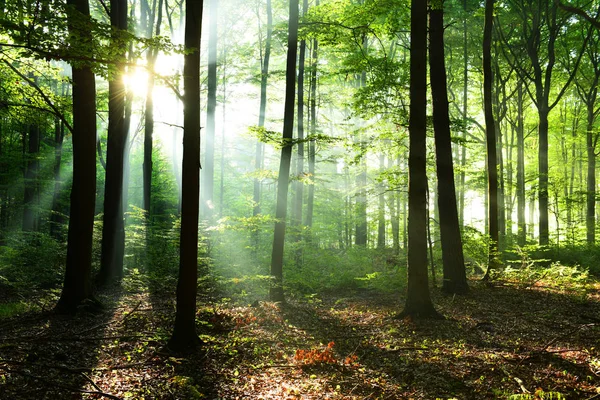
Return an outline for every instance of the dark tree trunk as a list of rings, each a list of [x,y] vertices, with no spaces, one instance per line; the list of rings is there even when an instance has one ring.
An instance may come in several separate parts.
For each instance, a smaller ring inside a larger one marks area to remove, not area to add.
[[[83,301],[92,298],[91,271],[93,224],[94,220],[96,185],[96,95],[94,74],[89,66],[81,65],[72,68],[73,95],[73,175],[71,195],[66,267],[64,284],[61,296],[56,307],[57,311],[68,313],[74,312]],[[74,44],[83,48],[91,48],[90,42],[91,38],[89,31],[79,30],[75,27],[82,17],[89,18],[89,4],[87,0],[67,0],[67,4],[73,6],[75,10],[67,14],[69,30],[79,43]]]
[[[596,164],[594,123],[595,119],[593,103],[591,109],[588,105],[587,118],[586,138],[587,158],[587,177],[586,212],[586,235],[587,243],[591,245],[595,244],[595,227],[596,223],[595,219],[596,209],[595,211],[596,195]]]
[[[399,317],[440,317],[434,308],[429,293],[427,263],[427,203],[426,145],[427,73],[427,1],[413,1],[411,7],[410,83],[409,160],[409,207],[408,230],[409,241],[408,256],[408,285],[405,306]]]
[[[443,7],[430,9],[430,33],[429,48],[430,78],[433,101],[433,120],[435,137],[436,160],[438,184],[438,201],[443,267],[443,290],[448,293],[465,294],[468,290],[457,207],[457,203],[455,187],[450,126],[444,53],[444,35]]]
[[[271,275],[274,279],[270,291],[270,300],[275,301],[284,301],[283,280],[283,261],[286,226],[287,203],[290,167],[291,163],[294,116],[296,72],[296,61],[298,49],[298,0],[290,0],[289,7],[288,46],[286,69],[286,87],[284,111],[283,140],[277,187],[276,220],[274,231],[271,265]]]
[[[205,156],[202,165],[202,205],[201,203],[203,218],[208,220],[212,220],[214,205],[214,177],[216,116],[217,92],[217,42],[218,0],[210,0],[209,8],[210,12],[210,19],[208,45],[208,62],[207,85],[207,115],[205,136]]]
[[[484,279],[489,279],[489,273],[491,269],[496,268],[498,263],[497,256],[499,234],[498,223],[498,181],[495,132],[495,123],[493,114],[491,49],[494,0],[486,0],[485,7],[485,20],[483,42],[483,62],[484,84],[484,107],[486,131],[486,139],[488,198],[488,232],[490,237],[489,254],[489,264]]]
[[[183,83],[184,87],[184,124],[182,178],[182,199],[180,245],[180,263],[177,290],[176,316],[173,334],[169,341],[168,347],[176,351],[184,351],[194,348],[201,343],[196,331],[195,321],[198,269],[198,240],[200,156],[200,44],[202,25],[203,0],[186,0],[185,32],[184,47],[189,52],[184,55]]]
[[[124,164],[124,156],[127,134],[127,128],[124,123],[125,115],[125,98],[126,92],[123,80],[125,69],[124,64],[126,47],[116,39],[119,50],[119,59],[115,67],[114,74],[109,81],[109,114],[105,187],[104,202],[104,219],[102,233],[101,264],[98,279],[100,285],[104,285],[116,280],[120,280],[123,276],[124,228],[122,196]],[[127,0],[111,0],[111,24],[118,34],[127,29]]]
[[[527,229],[525,215],[526,202],[525,193],[525,175],[524,142],[524,125],[523,102],[523,83],[520,81],[518,85],[517,94],[517,170],[517,185],[516,189],[517,201],[517,214],[518,236],[518,244],[523,247],[526,243],[526,235]]]

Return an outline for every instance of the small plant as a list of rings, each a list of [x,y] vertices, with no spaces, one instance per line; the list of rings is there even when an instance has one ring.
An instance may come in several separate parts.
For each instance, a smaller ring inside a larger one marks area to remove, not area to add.
[[[559,392],[546,392],[540,388],[537,388],[533,394],[517,394],[509,396],[508,400],[563,400],[567,398]]]
[[[327,347],[323,350],[319,349],[304,350],[298,349],[294,357],[294,360],[303,364],[304,365],[312,365],[333,364],[337,364],[337,361],[333,353],[333,348],[335,344],[333,341],[328,343]]]

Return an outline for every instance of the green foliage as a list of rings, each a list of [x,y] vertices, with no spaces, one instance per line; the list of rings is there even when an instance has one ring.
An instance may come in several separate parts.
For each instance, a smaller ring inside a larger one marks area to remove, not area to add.
[[[8,238],[6,246],[0,247],[0,273],[11,285],[22,288],[41,288],[45,289],[57,287],[62,282],[64,269],[64,261],[66,257],[66,245],[57,241],[45,233],[25,232],[18,232]]]
[[[535,399],[544,400],[564,400],[567,398],[559,392],[551,391],[545,391],[541,389],[537,389],[534,394],[515,394],[508,397],[509,400],[537,400]]]

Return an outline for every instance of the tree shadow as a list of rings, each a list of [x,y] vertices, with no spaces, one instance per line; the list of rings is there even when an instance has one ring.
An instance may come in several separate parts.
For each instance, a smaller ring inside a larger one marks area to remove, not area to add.
[[[97,367],[105,347],[116,342],[123,343],[133,339],[115,333],[111,326],[124,317],[125,306],[118,304],[121,295],[120,291],[113,290],[99,296],[106,307],[102,312],[88,312],[83,304],[75,315],[62,315],[49,311],[31,312],[25,315],[19,315],[3,321],[0,337],[0,368],[3,372],[2,391],[4,398],[27,399],[50,398],[70,398],[75,393],[97,392],[105,394],[104,389],[95,383]]]

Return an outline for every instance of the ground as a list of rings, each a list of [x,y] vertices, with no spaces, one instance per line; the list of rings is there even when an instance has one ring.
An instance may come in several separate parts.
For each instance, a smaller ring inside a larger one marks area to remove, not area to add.
[[[535,398],[600,399],[600,299],[597,286],[585,292],[570,292],[533,285],[525,287],[505,282],[494,282],[491,286],[471,281],[471,292],[465,296],[444,296],[436,288],[431,292],[437,308],[446,320],[395,319],[403,304],[402,295],[367,290],[289,299],[285,305],[259,301],[245,305],[233,304],[226,300],[199,300],[197,326],[203,345],[190,355],[173,354],[165,347],[172,327],[174,312],[174,294],[168,290],[150,291],[132,286],[102,294],[101,299],[107,306],[100,314],[88,312],[85,307],[74,317],[54,315],[41,297],[39,309],[9,318],[0,319],[0,398],[5,399],[215,399],[472,399]]]

